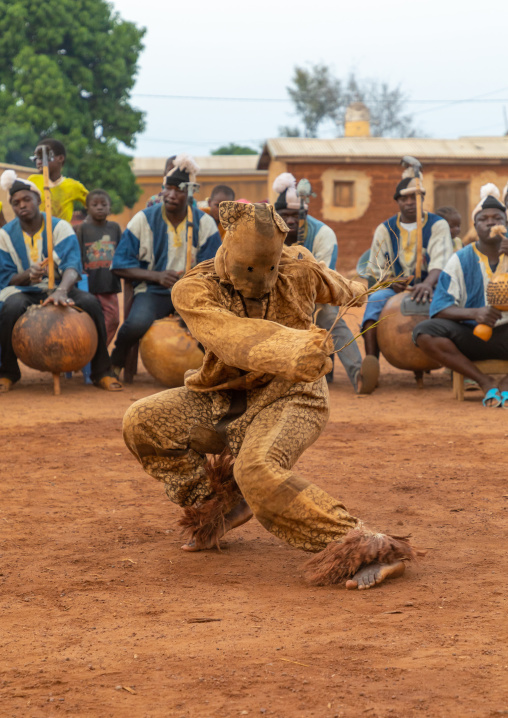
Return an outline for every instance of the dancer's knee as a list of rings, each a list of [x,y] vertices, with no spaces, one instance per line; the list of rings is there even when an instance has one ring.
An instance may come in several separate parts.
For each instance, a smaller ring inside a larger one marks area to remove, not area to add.
[[[274,470],[267,460],[255,455],[242,455],[241,452],[235,462],[234,469],[234,473],[235,479],[245,499],[254,513],[256,517],[263,513],[263,508],[267,497],[273,494],[277,487],[281,482],[281,478]]]

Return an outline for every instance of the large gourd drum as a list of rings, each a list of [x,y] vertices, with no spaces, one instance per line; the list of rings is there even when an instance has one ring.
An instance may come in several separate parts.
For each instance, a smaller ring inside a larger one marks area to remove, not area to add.
[[[150,328],[143,337],[140,343],[140,353],[144,366],[151,375],[163,384],[171,388],[183,386],[185,372],[189,369],[196,369],[201,366],[204,354],[199,348],[197,342],[184,327],[180,325],[178,318],[169,317],[154,322]]]
[[[37,370],[51,372],[55,379],[55,393],[59,393],[57,379],[61,372],[68,372],[80,370],[89,362],[96,353],[98,340],[95,324],[88,314],[69,306],[65,307],[52,305],[42,306],[33,305],[15,323],[12,336],[13,349],[18,358],[26,365]]]
[[[429,357],[415,345],[412,339],[412,333],[416,325],[428,318],[428,303],[419,305],[412,301],[410,292],[405,291],[397,294],[388,300],[380,316],[380,322],[377,326],[377,336],[379,347],[383,355],[391,365],[399,369],[417,372],[429,371],[440,367],[440,365]]]

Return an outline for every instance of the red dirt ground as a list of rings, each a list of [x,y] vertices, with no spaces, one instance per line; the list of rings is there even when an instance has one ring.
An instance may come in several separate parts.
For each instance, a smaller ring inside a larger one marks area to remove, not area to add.
[[[61,397],[53,397],[50,377],[25,370],[23,381],[9,394],[0,398],[1,424],[0,586],[1,608],[0,716],[23,718],[54,716],[143,718],[240,716],[323,717],[508,716],[508,682],[506,569],[508,487],[506,481],[507,412],[482,409],[478,391],[467,395],[463,405],[453,400],[448,376],[439,371],[426,378],[426,389],[417,391],[411,375],[385,367],[381,386],[372,397],[355,397],[339,364],[331,391],[332,417],[324,433],[298,463],[299,471],[342,499],[351,511],[374,527],[398,533],[412,532],[415,545],[429,549],[427,557],[408,569],[405,577],[366,592],[348,592],[339,587],[308,588],[301,577],[305,556],[280,543],[253,521],[229,534],[221,552],[183,553],[176,523],[180,510],[166,499],[162,487],[144,474],[123,445],[120,419],[131,401],[159,390],[144,372],[122,394],[108,394],[83,385],[80,375],[63,384]]]

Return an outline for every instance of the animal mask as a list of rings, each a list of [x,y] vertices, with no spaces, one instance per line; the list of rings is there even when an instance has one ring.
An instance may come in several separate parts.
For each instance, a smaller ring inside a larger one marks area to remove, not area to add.
[[[289,230],[282,218],[276,213],[272,205],[262,204],[245,204],[232,201],[226,201],[220,203],[219,210],[220,222],[226,231],[222,245],[215,256],[215,268],[221,279],[228,281],[247,299],[260,299],[272,289],[277,281],[279,265],[286,235]]]

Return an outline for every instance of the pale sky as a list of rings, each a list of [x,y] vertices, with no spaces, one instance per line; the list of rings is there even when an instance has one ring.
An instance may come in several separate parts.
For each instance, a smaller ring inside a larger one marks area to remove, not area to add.
[[[420,131],[436,138],[500,135],[507,131],[503,108],[508,112],[508,77],[503,63],[508,11],[505,2],[494,0],[483,6],[450,0],[429,0],[418,4],[402,0],[366,0],[354,2],[318,0],[294,3],[271,0],[256,0],[243,6],[239,1],[169,0],[114,0],[112,4],[122,17],[148,29],[132,103],[146,112],[146,130],[138,138],[135,156],[164,157],[184,151],[200,156],[229,141],[258,147],[264,139],[278,136],[278,126],[298,124],[289,101],[233,101],[150,98],[142,95],[166,95],[287,100],[287,89],[295,64],[324,62],[342,79],[353,69],[359,77],[376,79],[403,87],[412,101],[406,105]],[[332,137],[332,126],[323,129],[319,136]],[[452,102],[475,99],[483,102]]]

